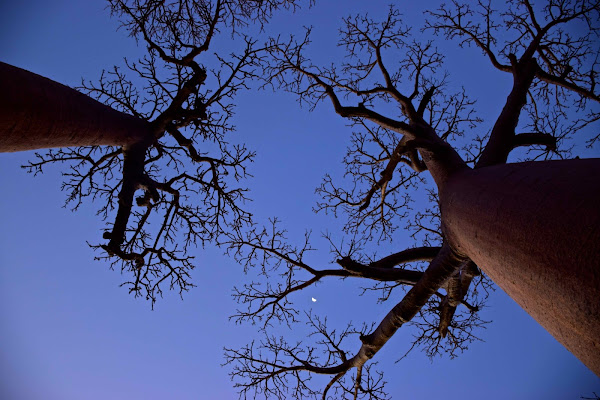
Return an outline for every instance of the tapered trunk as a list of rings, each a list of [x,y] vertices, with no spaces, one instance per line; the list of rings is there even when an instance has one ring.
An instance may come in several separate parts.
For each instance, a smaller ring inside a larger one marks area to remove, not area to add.
[[[12,152],[45,148],[93,145],[104,145],[125,146],[146,140],[152,135],[150,125],[147,121],[115,110],[75,90],[46,78],[16,67],[0,62],[0,152]]]
[[[594,372],[600,376],[600,159],[555,161],[508,164],[458,172],[448,182],[440,194],[443,229],[447,240],[458,253],[469,257],[497,284],[560,342]]]

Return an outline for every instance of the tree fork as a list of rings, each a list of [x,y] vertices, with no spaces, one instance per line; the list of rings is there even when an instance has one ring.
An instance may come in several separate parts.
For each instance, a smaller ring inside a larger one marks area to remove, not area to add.
[[[456,172],[440,193],[442,224],[446,239],[458,253],[469,257],[497,284],[563,345],[595,373],[600,375],[600,159],[584,159],[507,164]]]
[[[527,59],[518,63],[513,54],[510,61],[513,65],[513,87],[507,98],[506,102],[491,132],[488,142],[483,151],[479,160],[476,165],[477,168],[506,163],[509,154],[514,147],[515,132],[521,112],[527,101],[527,94],[535,76],[536,72],[539,68],[535,59]]]
[[[368,335],[361,337],[362,346],[357,354],[347,362],[351,368],[361,366],[381,349],[400,327],[413,318],[427,302],[447,281],[465,260],[449,246],[445,244],[430,264],[419,281],[412,287],[400,302],[393,307],[383,319],[374,331]]]
[[[13,152],[47,148],[99,145],[126,146],[142,141],[153,135],[151,127],[147,121],[118,111],[93,99],[86,95],[64,85],[28,71],[0,62],[0,152]]]

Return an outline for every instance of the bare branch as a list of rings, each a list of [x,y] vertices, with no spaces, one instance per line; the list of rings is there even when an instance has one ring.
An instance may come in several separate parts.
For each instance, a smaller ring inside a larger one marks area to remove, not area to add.
[[[214,240],[225,232],[231,232],[251,222],[251,215],[242,208],[246,199],[246,189],[239,187],[239,181],[247,177],[246,165],[253,160],[254,153],[239,145],[229,145],[225,135],[232,130],[233,99],[240,90],[247,89],[248,81],[256,77],[255,70],[262,61],[264,49],[256,48],[254,40],[244,37],[246,46],[236,54],[208,54],[218,33],[229,30],[239,38],[238,29],[252,22],[263,24],[277,8],[296,8],[295,0],[274,0],[251,2],[234,0],[200,1],[195,0],[150,2],[137,0],[111,0],[110,9],[130,35],[145,45],[149,53],[137,61],[125,60],[125,69],[115,67],[101,75],[99,83],[83,82],[82,91],[118,110],[134,116],[148,126],[147,134],[133,142],[115,142],[120,148],[82,147],[50,151],[25,167],[36,174],[52,162],[70,162],[71,168],[63,188],[68,191],[68,200],[77,208],[86,197],[104,200],[98,214],[108,223],[103,236],[107,243],[92,246],[103,252],[98,258],[107,258],[130,277],[125,285],[137,296],[142,295],[153,302],[162,294],[161,283],[182,293],[194,285],[190,281],[192,258],[185,255],[190,246]]]
[[[277,393],[283,393],[288,388],[286,376],[295,376],[296,390],[306,387],[306,382],[299,375],[302,371],[320,374],[334,375],[333,379],[326,388],[327,390],[352,368],[361,369],[377,353],[402,325],[410,321],[454,272],[462,261],[449,251],[448,247],[443,247],[422,277],[399,303],[388,313],[375,330],[368,334],[361,334],[360,338],[362,345],[353,357],[348,357],[340,349],[340,342],[353,331],[346,329],[337,336],[328,332],[324,323],[309,317],[310,323],[317,329],[317,333],[325,339],[320,342],[329,348],[327,358],[323,364],[319,363],[312,348],[305,350],[298,346],[289,346],[285,341],[275,341],[269,338],[263,345],[271,355],[268,359],[254,353],[253,347],[247,347],[239,351],[226,349],[227,363],[235,363],[232,376],[243,378],[247,383],[238,385],[243,386],[242,393],[252,390],[263,393],[269,389],[269,383],[273,384]],[[358,374],[352,387],[354,393],[362,387]],[[281,360],[283,362],[269,361],[273,356],[273,360]],[[282,353],[288,357],[282,357],[278,353]],[[287,362],[282,360],[288,358]]]

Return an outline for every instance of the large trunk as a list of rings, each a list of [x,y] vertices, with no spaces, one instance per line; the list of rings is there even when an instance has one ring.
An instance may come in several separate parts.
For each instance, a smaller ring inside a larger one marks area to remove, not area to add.
[[[501,165],[459,172],[449,180],[440,194],[443,229],[447,239],[456,251],[471,258],[486,274],[560,342],[596,374],[600,376],[600,159],[535,162]]]
[[[0,62],[0,152],[12,152],[44,148],[95,145],[106,145],[125,146],[138,142],[151,135],[150,124],[142,119],[117,111],[75,90],[46,78],[13,66]]]

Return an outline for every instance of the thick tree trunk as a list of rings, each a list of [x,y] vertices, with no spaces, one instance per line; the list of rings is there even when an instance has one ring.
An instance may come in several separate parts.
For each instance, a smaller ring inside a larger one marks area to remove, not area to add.
[[[45,148],[93,145],[105,145],[126,146],[147,139],[151,134],[150,124],[146,121],[115,110],[75,90],[46,78],[16,67],[0,62],[0,152],[11,152]]]
[[[600,376],[600,159],[535,162],[501,165],[459,172],[449,180],[440,195],[443,228],[447,239],[458,253],[468,256],[497,284],[561,343],[595,373]]]

